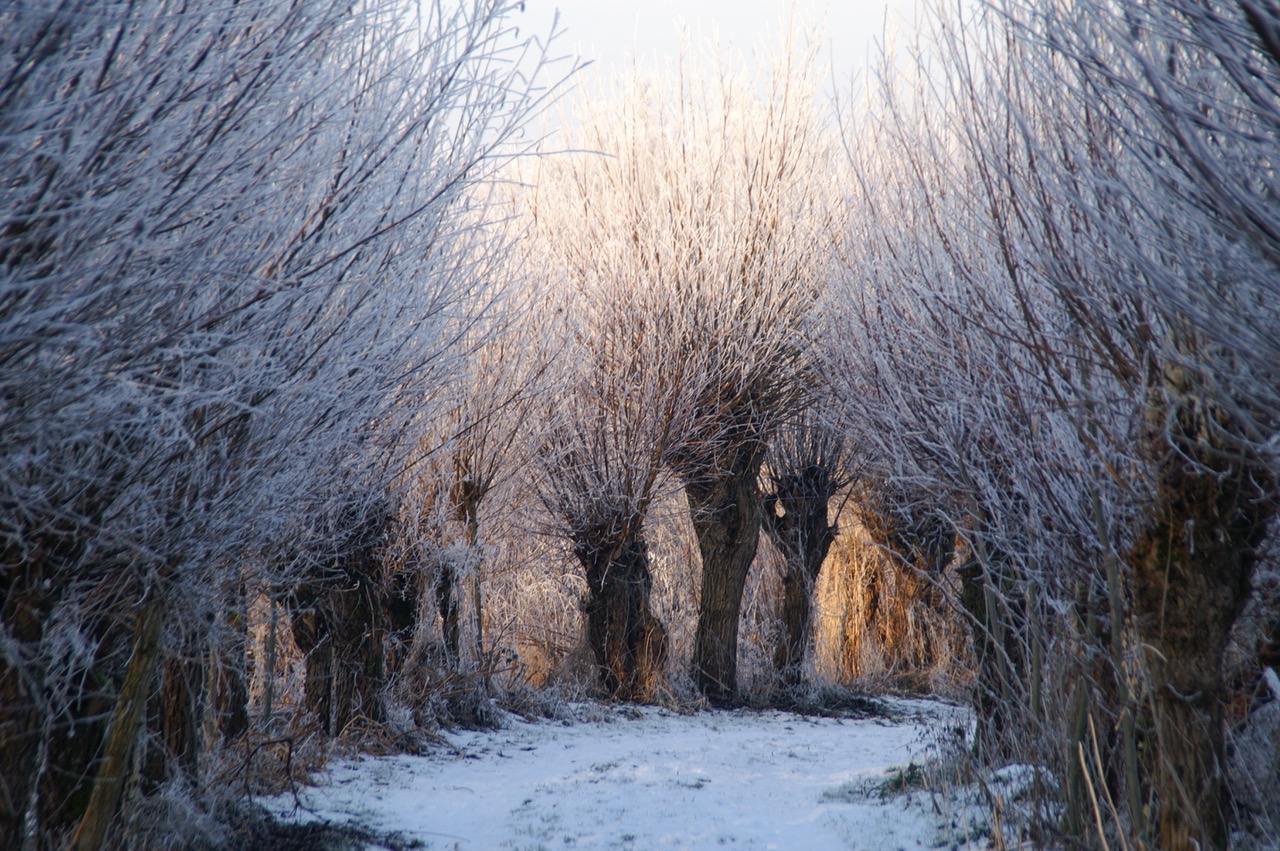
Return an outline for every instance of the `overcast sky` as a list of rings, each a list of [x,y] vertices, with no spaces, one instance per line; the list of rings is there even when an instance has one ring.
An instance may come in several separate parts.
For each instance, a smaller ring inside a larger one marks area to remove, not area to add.
[[[632,54],[645,64],[676,56],[679,42],[677,22],[682,17],[695,40],[718,33],[722,47],[729,47],[748,57],[785,24],[793,0],[526,0],[525,11],[517,15],[516,23],[536,33],[548,32],[556,8],[560,10],[560,24],[566,31],[559,43],[561,50],[596,59],[596,66],[586,72],[589,78],[629,66]],[[830,62],[839,80],[865,65],[868,49],[888,31],[912,29],[918,0],[795,0],[794,6],[801,19],[825,24],[823,59]]]

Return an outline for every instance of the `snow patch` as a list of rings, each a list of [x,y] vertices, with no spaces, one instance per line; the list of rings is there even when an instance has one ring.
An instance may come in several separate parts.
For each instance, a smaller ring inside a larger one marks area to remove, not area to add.
[[[455,732],[446,737],[455,750],[424,756],[367,757],[334,761],[320,786],[303,791],[304,812],[294,811],[291,797],[275,799],[270,806],[280,817],[355,823],[422,841],[430,849],[634,848],[873,849],[959,847],[953,827],[921,797],[831,796],[833,790],[884,781],[890,768],[924,758],[933,731],[962,717],[954,707],[923,701],[889,701],[894,719],[817,718],[776,711],[712,711],[687,714],[652,707],[605,710],[603,721],[513,721],[502,730]]]

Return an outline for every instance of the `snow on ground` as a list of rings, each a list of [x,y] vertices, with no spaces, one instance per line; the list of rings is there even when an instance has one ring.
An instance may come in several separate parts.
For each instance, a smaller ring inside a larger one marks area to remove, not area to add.
[[[922,761],[941,727],[964,722],[958,710],[937,702],[888,700],[894,718],[844,719],[809,717],[777,711],[708,711],[684,715],[660,708],[579,707],[578,715],[597,720],[529,722],[513,719],[498,731],[463,731],[446,735],[451,746],[425,756],[366,757],[334,760],[318,786],[300,792],[307,813],[294,811],[291,796],[273,800],[272,807],[280,816],[355,823],[443,849],[686,848],[795,849],[904,849],[965,846],[966,827],[936,808],[929,792],[884,799],[861,791],[883,783],[891,769]]]

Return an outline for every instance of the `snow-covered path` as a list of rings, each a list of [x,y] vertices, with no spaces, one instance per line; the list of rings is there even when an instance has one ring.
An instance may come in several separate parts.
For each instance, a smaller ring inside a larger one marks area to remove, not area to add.
[[[932,733],[954,713],[945,705],[911,701],[892,704],[907,717],[895,720],[814,718],[780,712],[722,711],[683,715],[660,709],[593,709],[596,721],[513,721],[500,731],[455,733],[448,736],[458,753],[337,760],[321,786],[303,791],[303,801],[318,817],[337,822],[356,821],[366,826],[420,840],[432,848],[459,849],[663,848],[892,849],[954,845],[956,834],[942,835],[925,795],[912,802],[840,794],[840,789],[882,778],[887,769],[921,758]],[[277,811],[292,800],[278,799]]]

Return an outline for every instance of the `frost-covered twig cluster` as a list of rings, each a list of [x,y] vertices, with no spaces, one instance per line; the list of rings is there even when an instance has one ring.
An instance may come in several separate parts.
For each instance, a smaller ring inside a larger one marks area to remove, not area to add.
[[[1224,726],[1224,653],[1277,510],[1275,349],[1280,323],[1271,241],[1279,65],[1269,42],[1279,15],[1268,3],[1077,3],[1067,7],[998,2],[966,21],[938,15],[932,48],[917,77],[885,75],[878,104],[845,137],[861,178],[845,284],[832,294],[846,329],[826,365],[857,447],[882,482],[905,527],[928,515],[948,523],[960,540],[961,605],[970,617],[978,661],[979,748],[992,760],[1027,759],[1054,766],[1060,784],[1034,830],[1043,839],[1061,834],[1178,847],[1223,847],[1231,824]]]
[[[614,699],[737,701],[764,682],[770,699],[802,698],[819,629],[837,633],[835,659],[862,653],[856,632],[914,631],[909,665],[928,669],[968,634],[979,761],[1035,764],[1022,830],[1033,842],[1115,847],[1224,847],[1233,830],[1276,831],[1230,775],[1225,705],[1267,699],[1265,664],[1252,647],[1229,685],[1225,657],[1275,555],[1280,409],[1280,240],[1275,163],[1280,143],[1280,8],[1262,0],[1078,0],[1070,5],[994,0],[960,18],[939,10],[911,68],[892,68],[834,123],[817,105],[817,49],[794,32],[758,78],[689,48],[665,74],[634,73],[584,97],[544,141],[520,135],[546,97],[544,48],[515,38],[501,2],[92,2],[70,0],[51,9],[19,1],[0,10],[0,780],[0,843],[95,848],[137,813],[126,804],[198,790],[228,752],[243,748],[242,773],[269,746],[364,737],[403,746],[442,716],[487,724],[497,681],[555,680],[580,658],[583,684]],[[893,567],[859,586],[845,555],[853,546]],[[822,605],[863,619],[826,628]]]
[[[13,4],[0,11],[0,265],[0,539],[4,595],[0,661],[3,845],[17,847],[75,828],[76,847],[97,847],[112,816],[144,709],[129,683],[148,684],[161,661],[207,648],[208,624],[244,579],[245,563],[267,564],[266,581],[289,584],[321,572],[379,536],[394,475],[414,454],[415,426],[437,410],[436,390],[465,362],[455,327],[487,300],[496,281],[479,273],[473,261],[495,237],[472,212],[484,197],[472,192],[543,95],[524,75],[540,63],[509,36],[501,3],[323,2]],[[172,703],[212,701],[195,678]],[[196,736],[164,727],[170,743]],[[191,758],[183,744],[170,757]]]
[[[571,344],[565,355],[572,362],[563,397],[556,400],[542,457],[544,498],[587,571],[589,632],[614,693],[648,694],[649,686],[627,682],[639,657],[642,671],[661,666],[666,636],[647,608],[650,579],[643,524],[650,505],[667,482],[678,482],[687,494],[701,554],[702,586],[692,673],[698,688],[715,700],[735,694],[739,606],[761,526],[757,479],[767,440],[805,393],[802,328],[823,286],[837,214],[832,187],[822,179],[832,163],[830,145],[815,112],[813,50],[792,46],[782,52],[772,75],[758,82],[736,74],[728,64],[686,53],[668,74],[627,80],[620,95],[590,97],[566,135],[565,148],[583,153],[549,154],[528,179],[538,187],[528,202],[547,282]]]

